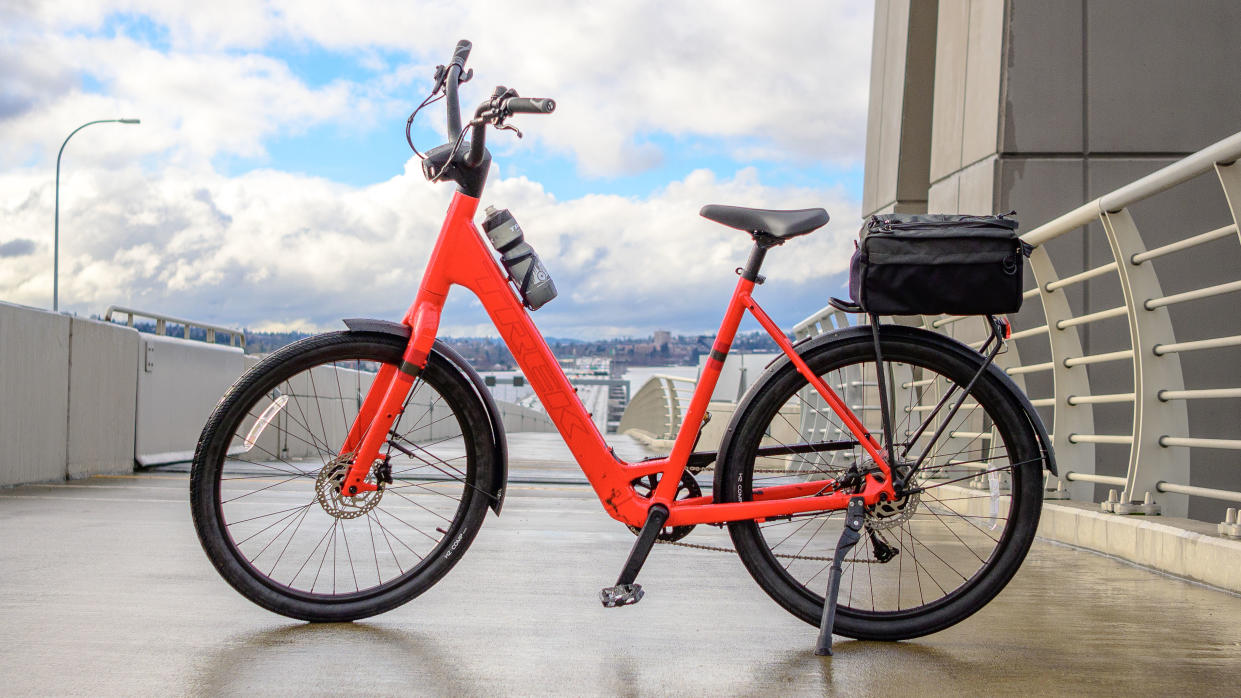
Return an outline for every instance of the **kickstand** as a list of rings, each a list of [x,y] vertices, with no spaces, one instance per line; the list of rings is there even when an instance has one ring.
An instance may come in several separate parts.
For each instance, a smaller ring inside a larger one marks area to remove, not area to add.
[[[846,512],[845,525],[837,545],[829,576],[829,583],[815,652],[815,656],[832,656],[832,631],[834,626],[842,569],[842,563],[844,558],[860,539],[865,514],[863,497],[855,496],[850,499]]]

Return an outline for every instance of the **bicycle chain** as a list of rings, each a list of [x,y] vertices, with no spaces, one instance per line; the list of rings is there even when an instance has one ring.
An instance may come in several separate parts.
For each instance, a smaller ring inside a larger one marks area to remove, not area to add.
[[[708,545],[689,543],[678,541],[666,541],[658,540],[657,542],[661,544],[667,544],[696,549],[734,554],[736,554],[736,549]],[[835,558],[822,556],[794,555],[788,554],[772,553],[775,557],[779,558],[831,562]],[[883,564],[876,560],[863,560],[855,558],[853,559],[846,559],[845,562],[851,562],[855,564]]]
[[[737,551],[733,548],[675,541],[656,539],[657,544],[665,544],[701,550],[733,554]],[[832,562],[835,558],[823,556],[793,555],[789,553],[771,553],[777,558]],[[753,473],[778,474],[790,475],[789,471],[777,469],[753,469]],[[864,560],[854,559],[846,561],[855,563],[878,564],[878,560]],[[700,469],[693,471],[694,475],[714,470],[713,464]]]

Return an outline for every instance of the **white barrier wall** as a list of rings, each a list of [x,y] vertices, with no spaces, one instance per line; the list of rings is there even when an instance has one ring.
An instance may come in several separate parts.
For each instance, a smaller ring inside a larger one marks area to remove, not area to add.
[[[137,400],[134,457],[139,466],[147,466],[191,460],[202,427],[221,397],[246,368],[243,349],[150,334],[141,334],[135,350],[137,365]]]
[[[69,317],[0,302],[0,470],[0,485],[63,479],[66,475],[69,343]]]
[[[67,464],[65,474],[72,479],[103,473],[132,471],[135,434],[134,423],[137,367],[135,356],[139,342],[139,333],[135,329],[110,323],[72,317],[70,324],[68,379]]]
[[[130,328],[0,302],[0,443],[5,447],[0,457],[0,485],[77,478],[94,474],[132,471],[134,450],[135,381],[138,332]]]
[[[554,432],[558,430],[546,413],[504,401],[496,401],[506,433],[519,432]]]
[[[238,348],[136,332],[134,328],[0,302],[0,466],[0,486],[83,477],[102,473],[132,472],[134,465],[150,466],[191,460],[203,424],[232,382],[259,360]],[[332,437],[342,438],[374,375],[363,372],[315,373],[325,384],[324,395],[331,395],[340,380],[342,395],[321,400],[314,410],[316,420],[321,410]],[[283,422],[281,428],[264,435],[260,446],[289,457],[317,457],[309,441]],[[508,403],[498,403],[507,432],[555,430],[546,414]],[[429,433],[424,438],[435,438],[451,425],[439,418],[435,408],[427,419]],[[279,444],[274,440],[279,433],[286,436]]]

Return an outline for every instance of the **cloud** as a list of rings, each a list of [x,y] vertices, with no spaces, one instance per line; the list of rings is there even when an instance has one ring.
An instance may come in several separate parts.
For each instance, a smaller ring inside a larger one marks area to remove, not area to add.
[[[447,61],[457,38],[472,38],[475,81],[464,88],[463,104],[479,102],[497,82],[516,87],[524,94],[556,97],[559,105],[554,127],[536,129],[524,148],[549,148],[571,157],[586,175],[629,174],[658,164],[661,154],[646,139],[651,134],[718,139],[730,155],[807,162],[854,162],[862,156],[872,18],[870,3],[800,0],[769,7],[743,2],[702,3],[643,0],[583,4],[566,0],[532,7],[507,1],[415,5],[403,0],[352,5],[326,1],[205,3],[174,0],[106,0],[85,5],[67,0],[34,4],[9,49],[13,75],[41,75],[30,84],[54,86],[61,108],[33,110],[29,90],[12,90],[8,111],[23,110],[37,126],[23,136],[49,139],[47,118],[83,114],[86,106],[128,109],[172,128],[151,127],[142,139],[149,152],[179,144],[193,152],[261,154],[263,137],[320,122],[347,123],[382,110],[386,99],[409,103],[428,86],[433,65]],[[293,54],[302,46],[342,53],[342,60],[376,64],[372,52],[379,49],[407,56],[409,61],[364,84],[343,81],[314,90],[303,85],[278,61],[261,54],[273,45]],[[141,15],[167,33],[168,50],[151,49],[108,23],[119,15]],[[109,101],[65,93],[78,66],[109,88]]]
[[[300,133],[315,125],[347,121],[356,128],[373,126],[376,113],[390,100],[364,85],[338,80],[313,88],[294,76],[285,62],[259,53],[227,54],[158,51],[128,38],[96,38],[76,36],[55,36],[41,40],[38,54],[28,42],[28,55],[10,60],[15,89],[0,142],[0,157],[12,163],[36,155],[42,163],[52,164],[64,138],[90,115],[96,118],[141,117],[141,126],[106,125],[107,136],[92,130],[89,145],[76,139],[65,155],[84,165],[111,165],[143,157],[174,161],[185,167],[206,167],[218,155],[263,157],[266,139]],[[104,93],[84,91],[68,75],[76,70],[71,66],[88,66],[80,71],[106,88]]]
[[[272,171],[258,171],[234,178],[217,175],[189,180],[173,168],[151,179],[138,166],[104,174],[81,173],[73,179],[74,206],[62,213],[61,298],[66,307],[92,314],[114,303],[233,326],[321,329],[338,326],[339,318],[353,316],[399,318],[412,298],[446,209],[451,187],[426,184],[412,159],[405,173],[370,187],[351,188],[322,179]],[[772,252],[765,271],[771,279],[759,298],[768,298],[774,310],[800,301],[799,315],[782,318],[791,324],[822,304],[829,293],[824,280],[844,272],[858,203],[840,189],[788,189],[766,186],[752,167],[723,180],[708,171],[697,171],[646,198],[596,194],[562,202],[525,177],[504,178],[496,171],[483,201],[513,210],[556,281],[561,295],[535,316],[544,333],[589,337],[632,333],[658,325],[683,331],[709,331],[717,320],[736,280],[732,270],[743,262],[751,242],[745,234],[698,218],[699,207],[714,202],[771,207],[828,206],[844,221]],[[0,285],[10,287],[9,299],[33,305],[44,304],[51,285],[50,248],[20,259],[0,258]],[[454,291],[444,320],[446,332],[475,334],[488,321],[480,305],[465,290]],[[2,211],[12,226],[34,230],[46,225],[45,210],[28,207]],[[10,178],[0,177],[0,189],[21,188]]]
[[[862,156],[872,10],[868,3],[797,1],[770,7],[747,3],[629,2],[465,3],[190,2],[186,0],[48,0],[0,8],[8,39],[0,54],[0,228],[9,239],[0,255],[0,299],[47,306],[51,287],[51,230],[56,154],[67,134],[87,118],[142,117],[141,126],[96,125],[66,146],[60,191],[62,306],[87,314],[116,303],[222,324],[267,328],[324,328],[351,314],[398,318],[412,297],[451,191],[424,183],[415,159],[388,180],[362,188],[281,170],[269,152],[274,141],[327,125],[355,134],[397,128],[460,36],[473,39],[475,79],[465,87],[462,104],[473,105],[498,82],[559,100],[556,114],[522,123],[528,138],[493,142],[500,164],[558,153],[582,176],[618,176],[661,166],[685,141],[718,155],[711,170],[698,170],[641,197],[597,193],[563,201],[538,182],[495,169],[484,201],[513,209],[555,277],[562,295],[534,316],[545,333],[563,336],[642,334],[660,325],[682,331],[709,331],[717,323],[749,244],[744,234],[704,221],[695,214],[705,202],[779,208],[826,206],[835,219],[827,229],[771,252],[767,283],[757,294],[790,326],[835,293],[851,247],[858,194],[828,181],[811,188],[773,185],[766,165],[834,164],[854,169]],[[488,324],[476,300],[454,292],[444,330],[475,335]],[[222,164],[233,157],[272,165],[231,177]],[[299,59],[327,55],[329,67],[311,80]]]
[[[26,256],[32,254],[36,248],[35,242],[29,239],[19,238],[4,243],[0,243],[0,258],[12,258]]]

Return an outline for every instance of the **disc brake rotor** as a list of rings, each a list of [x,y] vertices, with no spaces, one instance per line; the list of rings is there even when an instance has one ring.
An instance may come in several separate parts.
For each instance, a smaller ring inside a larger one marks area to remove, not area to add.
[[[377,506],[381,499],[385,484],[382,479],[378,482],[379,490],[365,492],[351,497],[341,496],[341,489],[352,463],[342,462],[339,458],[330,462],[322,468],[316,479],[316,498],[325,512],[337,519],[353,519],[367,514]]]

